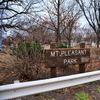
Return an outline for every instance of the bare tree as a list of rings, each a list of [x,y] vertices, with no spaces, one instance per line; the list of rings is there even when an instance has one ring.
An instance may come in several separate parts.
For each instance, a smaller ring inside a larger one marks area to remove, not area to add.
[[[68,43],[68,46],[71,47],[71,41],[73,38],[73,33],[75,33],[75,32],[78,27],[78,21],[81,16],[81,13],[77,6],[75,2],[72,3],[68,5],[70,6],[67,7],[67,11],[64,13],[63,14],[62,18],[63,16],[62,21],[63,19],[61,26],[63,26],[63,28],[61,32],[62,34],[66,39]]]
[[[56,39],[54,40],[58,43],[62,42],[61,41],[60,29],[61,31],[60,27],[61,29],[61,16],[63,12],[61,12],[61,8],[63,7],[65,0],[48,0],[48,3],[45,3],[45,0],[42,0],[44,5],[46,6],[44,7],[46,12],[49,14],[47,16],[49,20],[48,21],[50,22],[49,26],[51,30],[55,33]]]
[[[96,34],[97,38],[97,47],[99,47],[100,41],[100,0],[87,0],[89,1],[83,0],[76,0],[76,1],[79,5],[81,9],[82,10],[85,17],[89,24],[92,28]]]
[[[45,4],[45,9],[48,14],[45,15],[47,15],[49,27],[52,31],[53,32],[54,32],[56,37],[55,41],[58,43],[60,43],[62,39],[62,35],[67,38],[65,39],[67,40],[69,45],[71,45],[71,41],[73,28],[75,28],[76,22],[77,24],[79,17],[80,19],[80,13],[79,9],[76,8],[76,3],[71,1],[65,0],[48,0],[48,3],[45,3],[45,0],[43,0],[43,5],[44,3],[43,7]],[[44,20],[43,17],[42,19]]]
[[[33,6],[38,3],[39,3],[39,0],[1,0],[0,3],[0,29],[11,28],[17,28],[15,27],[20,28],[18,22],[19,24],[21,20],[19,19],[25,19],[25,16],[31,13],[33,8],[35,8]]]

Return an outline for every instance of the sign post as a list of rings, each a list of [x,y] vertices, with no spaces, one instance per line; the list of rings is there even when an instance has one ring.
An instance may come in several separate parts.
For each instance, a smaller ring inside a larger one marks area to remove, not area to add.
[[[79,73],[84,73],[85,71],[85,63],[81,63],[83,64],[79,64]],[[80,43],[80,48],[85,48],[85,43]]]
[[[58,76],[57,75],[56,67],[51,67],[50,70],[51,78]]]
[[[54,67],[50,67],[50,71],[51,77],[52,78],[57,76],[57,69],[55,65]],[[50,44],[50,48],[54,49],[55,47],[56,49],[56,43],[54,42]]]

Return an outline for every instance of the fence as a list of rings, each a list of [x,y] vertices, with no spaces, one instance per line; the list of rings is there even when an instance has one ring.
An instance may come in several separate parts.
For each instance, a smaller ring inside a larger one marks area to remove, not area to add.
[[[64,88],[73,86],[86,83],[95,81],[100,80],[100,71],[95,71],[93,72],[89,72],[81,74],[77,74],[73,75],[60,77],[48,79],[35,81],[27,82],[17,83],[6,85],[0,86],[0,100],[3,100],[16,98],[30,95],[35,94],[41,93],[54,90]]]

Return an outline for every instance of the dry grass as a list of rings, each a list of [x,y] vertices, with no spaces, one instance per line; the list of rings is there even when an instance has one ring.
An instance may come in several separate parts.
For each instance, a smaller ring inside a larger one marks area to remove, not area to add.
[[[12,55],[12,51],[9,49],[8,49],[2,53],[0,53],[0,67],[10,67],[14,66],[15,62],[17,61],[16,57]]]

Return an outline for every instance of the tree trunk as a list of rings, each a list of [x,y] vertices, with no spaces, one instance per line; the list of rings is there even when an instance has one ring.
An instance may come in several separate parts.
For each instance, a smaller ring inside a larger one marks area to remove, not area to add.
[[[57,33],[56,36],[56,43],[60,44],[59,43],[61,42],[61,38],[60,34]]]
[[[72,38],[71,40],[72,36],[72,27],[70,27],[68,35],[68,46],[71,47],[71,42]]]
[[[68,47],[71,47],[71,39],[69,37],[68,42]]]
[[[100,43],[99,37],[97,37],[97,48],[99,48],[99,41]]]
[[[58,4],[57,13],[57,34],[56,41],[58,45],[61,41],[60,30],[60,0],[58,0]]]
[[[96,45],[97,43],[97,48],[99,48],[100,38],[100,29],[98,29],[97,33],[96,31],[97,38],[97,42]]]

